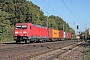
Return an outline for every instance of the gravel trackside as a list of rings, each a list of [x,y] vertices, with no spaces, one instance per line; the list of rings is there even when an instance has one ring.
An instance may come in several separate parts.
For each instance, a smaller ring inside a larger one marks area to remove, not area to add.
[[[52,59],[55,60],[86,60],[84,54],[85,50],[86,50],[85,46],[79,46],[65,53],[60,56],[57,56],[59,57]]]

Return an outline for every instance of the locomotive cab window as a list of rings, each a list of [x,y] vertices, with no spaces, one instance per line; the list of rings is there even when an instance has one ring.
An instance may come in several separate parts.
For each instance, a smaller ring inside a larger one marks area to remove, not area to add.
[[[27,29],[27,26],[23,25],[22,24],[22,29]]]
[[[16,26],[16,29],[21,29],[21,26]]]

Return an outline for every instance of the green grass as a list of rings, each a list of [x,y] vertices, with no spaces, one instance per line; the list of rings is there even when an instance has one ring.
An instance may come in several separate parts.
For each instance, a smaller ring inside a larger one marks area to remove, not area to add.
[[[90,52],[87,52],[86,55],[86,60],[90,60]]]
[[[90,46],[86,47],[89,48],[89,51],[85,53],[86,57],[86,60],[90,60]]]
[[[11,42],[15,40],[11,37],[12,38],[8,38],[0,39],[0,43]]]

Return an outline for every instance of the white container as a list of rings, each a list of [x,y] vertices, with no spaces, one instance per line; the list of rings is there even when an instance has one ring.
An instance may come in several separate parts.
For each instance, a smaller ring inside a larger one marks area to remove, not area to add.
[[[66,32],[64,32],[64,36],[62,37],[66,38]]]

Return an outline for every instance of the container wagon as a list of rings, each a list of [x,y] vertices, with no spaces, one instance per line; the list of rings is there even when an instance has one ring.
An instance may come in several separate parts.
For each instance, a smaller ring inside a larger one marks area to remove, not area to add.
[[[48,37],[50,41],[57,41],[59,38],[59,30],[56,30],[48,28]]]

